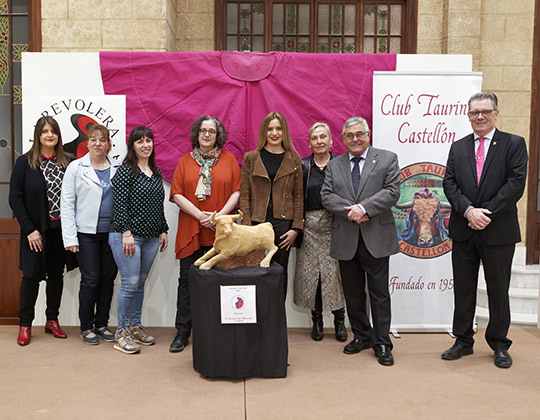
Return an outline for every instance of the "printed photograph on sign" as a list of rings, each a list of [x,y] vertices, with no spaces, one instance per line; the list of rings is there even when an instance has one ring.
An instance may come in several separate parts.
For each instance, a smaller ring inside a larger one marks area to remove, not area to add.
[[[125,96],[121,95],[83,96],[65,97],[43,96],[25,97],[23,104],[23,154],[31,148],[35,123],[42,116],[51,116],[58,122],[62,135],[64,150],[76,158],[80,158],[88,152],[87,144],[88,140],[88,128],[94,124],[99,124],[108,128],[112,143],[111,156],[121,161],[127,152],[126,145],[126,134],[125,129],[126,125]]]
[[[445,171],[445,166],[432,162],[420,162],[407,166],[401,170],[401,197],[393,208],[393,212],[399,241],[400,251],[404,254],[421,259],[433,258],[443,255],[452,249],[451,240],[448,235],[448,225],[451,211],[451,207],[444,193],[442,183]]]

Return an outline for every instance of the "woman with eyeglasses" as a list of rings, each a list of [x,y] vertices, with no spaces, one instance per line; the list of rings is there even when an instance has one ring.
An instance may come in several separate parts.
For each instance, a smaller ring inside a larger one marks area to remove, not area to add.
[[[28,152],[17,159],[10,181],[9,204],[20,225],[20,255],[19,268],[24,272],[20,288],[19,331],[17,342],[21,347],[29,344],[31,339],[31,327],[35,314],[35,306],[38,295],[40,282],[46,279],[46,293],[47,299],[45,332],[57,338],[66,338],[66,334],[59,325],[58,318],[63,286],[63,272],[66,265],[70,269],[76,267],[76,258],[66,252],[62,243],[60,201],[61,188],[64,174],[69,162],[68,156],[64,153],[59,125],[51,116],[40,117],[35,125],[33,145]]]
[[[297,245],[296,266],[294,285],[294,303],[298,306],[310,309],[313,323],[311,337],[315,341],[323,340],[323,310],[331,310],[334,316],[335,336],[336,340],[343,342],[347,340],[347,331],[344,324],[345,308],[345,300],[342,286],[338,261],[329,256],[333,215],[323,207],[321,200],[321,189],[324,182],[326,166],[330,160],[335,157],[331,151],[332,141],[329,125],[317,121],[308,131],[309,146],[313,153],[302,160],[304,195],[304,207],[305,213],[302,243]]]
[[[240,193],[240,168],[234,156],[222,148],[227,139],[227,130],[217,118],[210,116],[203,116],[194,122],[189,133],[193,150],[180,158],[175,171],[171,185],[170,200],[179,206],[178,229],[175,248],[176,258],[180,260],[180,270],[178,283],[177,310],[175,325],[177,332],[170,346],[170,352],[180,352],[187,346],[191,332],[191,313],[188,272],[192,264],[212,247],[215,237],[215,226],[211,219],[213,212],[217,216],[231,213],[237,205]]]
[[[301,158],[296,151],[292,142],[285,117],[280,112],[272,112],[264,117],[259,130],[257,149],[245,154],[242,166],[242,177],[240,199],[240,208],[244,214],[243,224],[252,225],[264,222],[270,222],[274,228],[276,245],[279,249],[274,255],[272,259],[284,268],[284,299],[287,292],[287,268],[290,249],[293,245],[299,232],[303,230],[303,195]]]

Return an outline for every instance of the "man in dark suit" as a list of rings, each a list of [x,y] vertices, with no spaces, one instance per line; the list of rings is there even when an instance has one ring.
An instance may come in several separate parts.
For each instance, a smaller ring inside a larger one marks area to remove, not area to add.
[[[495,365],[502,368],[509,368],[513,362],[508,350],[512,342],[507,336],[510,323],[509,290],[512,261],[516,243],[521,240],[516,204],[522,195],[525,187],[527,163],[526,143],[522,137],[499,131],[495,127],[499,113],[497,95],[487,92],[480,92],[470,97],[468,105],[468,116],[474,132],[453,144],[450,149],[443,185],[445,193],[453,209],[448,230],[453,241],[452,263],[454,278],[454,304],[453,332],[456,337],[455,344],[441,355],[443,359],[454,360],[473,353],[473,321],[475,313],[479,264],[483,263],[489,303],[489,321],[486,331],[486,340],[493,351]]]
[[[388,285],[389,263],[389,255],[399,252],[396,230],[391,208],[398,200],[400,193],[400,171],[396,154],[369,146],[370,134],[367,122],[362,117],[352,117],[345,122],[342,132],[343,140],[348,152],[330,161],[327,166],[324,183],[321,192],[322,204],[334,214],[330,250],[330,255],[339,261],[348,314],[354,335],[354,339],[344,347],[344,354],[354,354],[372,346],[380,364],[389,366],[394,364],[391,341],[389,335],[391,316],[390,298]],[[373,325],[372,327],[366,310],[366,294],[365,290],[366,276],[368,284]]]

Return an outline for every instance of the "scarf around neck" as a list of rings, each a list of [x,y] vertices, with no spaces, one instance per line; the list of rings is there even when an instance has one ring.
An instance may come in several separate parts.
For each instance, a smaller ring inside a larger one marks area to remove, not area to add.
[[[195,195],[199,201],[204,201],[207,197],[211,195],[211,187],[212,179],[211,168],[217,164],[222,150],[215,147],[207,153],[202,152],[198,146],[191,153],[191,155],[197,164],[201,167],[199,173],[199,179],[196,188]]]

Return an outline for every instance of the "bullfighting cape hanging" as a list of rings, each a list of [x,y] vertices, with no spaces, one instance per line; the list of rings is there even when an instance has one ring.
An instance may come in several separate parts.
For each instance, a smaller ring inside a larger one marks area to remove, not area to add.
[[[295,146],[302,157],[309,155],[307,130],[316,121],[328,122],[335,138],[339,138],[342,124],[349,116],[364,116],[371,125],[373,71],[394,71],[396,67],[396,54],[317,54],[274,52],[268,54],[212,51],[208,52],[100,52],[100,65],[105,93],[126,95],[127,111],[127,132],[138,125],[145,125],[151,128],[155,136],[156,162],[166,179],[170,181],[179,158],[192,149],[188,134],[191,124],[202,115],[211,115],[220,119],[230,134],[224,149],[233,153],[240,163],[245,152],[256,149],[259,125],[264,116],[273,110],[285,114]],[[341,155],[345,150],[340,142],[334,142],[333,152]]]

